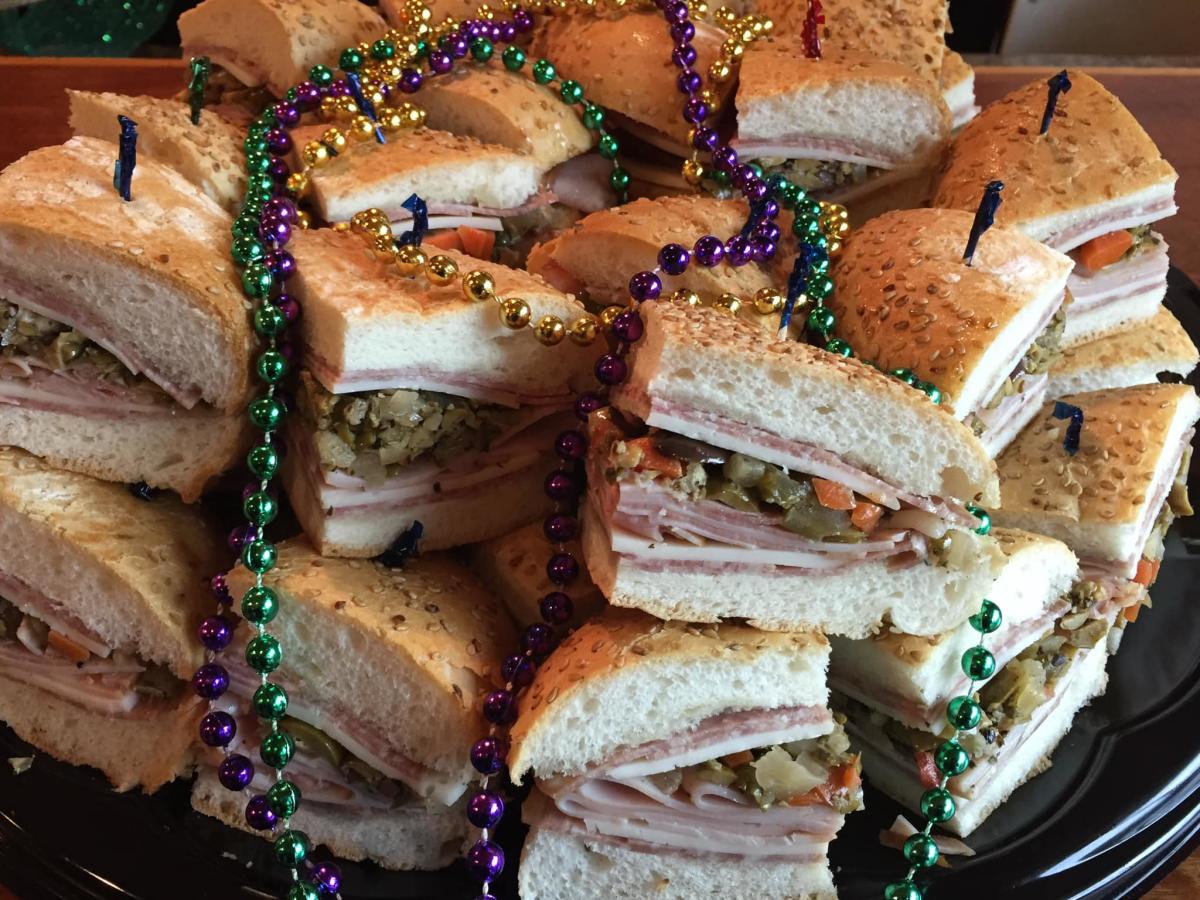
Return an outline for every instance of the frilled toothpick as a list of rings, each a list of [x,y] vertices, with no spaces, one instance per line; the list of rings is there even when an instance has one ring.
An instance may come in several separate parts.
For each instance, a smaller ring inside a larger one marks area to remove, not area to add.
[[[133,173],[136,166],[137,123],[125,116],[118,115],[118,121],[120,125],[119,152],[114,169],[113,185],[124,201],[131,201],[131,186]]]
[[[988,182],[973,221],[967,246],[962,259],[968,266],[972,265],[974,255],[980,239],[985,232],[992,227],[996,213],[1002,201],[1000,194],[1004,187],[1003,182],[997,180]]]
[[[821,46],[818,27],[826,22],[820,0],[809,0],[806,14],[802,29],[802,41],[805,54],[809,59],[821,59]]]
[[[393,542],[391,546],[376,558],[378,562],[390,568],[402,568],[409,559],[419,558],[420,554],[419,544],[423,536],[423,524],[419,521],[414,521],[411,527],[407,529]]]
[[[1069,421],[1063,441],[1063,448],[1068,455],[1073,456],[1078,452],[1082,428],[1084,423],[1084,413],[1081,408],[1061,401],[1056,401],[1052,415],[1056,419]]]
[[[805,301],[804,296],[811,267],[812,256],[810,250],[815,249],[806,244],[802,244],[796,256],[792,271],[788,278],[786,299],[781,312],[780,325],[777,334],[777,340],[784,341],[788,339],[788,331],[795,308],[798,303],[802,305]]]
[[[1060,94],[1069,92],[1072,86],[1066,70],[1064,69],[1050,78],[1047,82],[1048,90],[1047,100],[1039,133],[1045,135],[1048,131],[1057,106],[1058,99]]]
[[[191,57],[189,64],[191,73],[191,77],[187,88],[191,113],[191,121],[194,126],[199,124],[204,101],[205,93],[211,70],[211,64],[208,56]]]
[[[400,246],[411,245],[420,246],[429,227],[427,203],[415,193],[405,200],[402,207],[412,213],[413,228],[402,233],[396,242]]]
[[[363,91],[361,79],[358,73],[350,72],[345,75],[353,98],[360,111],[369,118],[374,125],[374,131],[377,142],[381,144],[386,143],[386,139],[382,130],[377,121],[377,114],[373,104],[366,97]]]
[[[750,214],[747,218],[740,233],[740,237],[744,240],[749,240],[752,233],[764,219],[767,205],[767,199],[753,201],[750,205]]]

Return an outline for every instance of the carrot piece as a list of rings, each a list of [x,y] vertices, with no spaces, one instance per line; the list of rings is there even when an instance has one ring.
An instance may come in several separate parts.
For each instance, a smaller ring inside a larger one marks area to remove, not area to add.
[[[828,784],[822,784],[803,794],[799,794],[788,798],[784,803],[789,806],[802,806],[822,804],[831,805],[832,793]]]
[[[753,755],[751,751],[747,750],[726,756],[721,758],[721,762],[727,766],[734,769],[753,761]]]
[[[847,763],[830,770],[829,780],[833,787],[837,789],[853,790],[862,780],[857,766],[853,763]]]
[[[496,238],[495,233],[491,231],[460,225],[456,230],[464,252],[473,257],[485,261],[491,261]]]
[[[841,510],[854,510],[856,505],[855,498],[851,489],[835,482],[820,478],[814,477],[812,483],[819,503],[828,509]]]
[[[439,230],[426,235],[423,240],[423,244],[435,247],[435,248],[462,251],[463,247],[459,234],[453,230]]]
[[[1144,558],[1139,560],[1133,581],[1138,584],[1148,588],[1154,584],[1156,580],[1161,563]]]
[[[78,663],[85,662],[91,655],[90,651],[67,637],[53,630],[49,630],[46,645],[73,662]]]
[[[851,523],[858,529],[868,534],[875,529],[881,519],[883,508],[879,505],[864,501],[858,501],[851,515]]]
[[[661,472],[668,477],[673,479],[682,477],[684,470],[682,462],[659,452],[648,436],[628,441],[626,445],[638,447],[642,453],[642,458],[636,470],[640,471],[645,470]]]
[[[927,788],[934,788],[940,786],[941,774],[937,767],[933,752],[916,750],[914,754],[921,783]]]
[[[1102,235],[1087,242],[1078,249],[1078,261],[1093,272],[1120,260],[1133,244],[1133,236],[1128,230],[1122,229]]]
[[[1136,621],[1142,607],[1140,602],[1123,609],[1122,613],[1126,622],[1131,623]]]

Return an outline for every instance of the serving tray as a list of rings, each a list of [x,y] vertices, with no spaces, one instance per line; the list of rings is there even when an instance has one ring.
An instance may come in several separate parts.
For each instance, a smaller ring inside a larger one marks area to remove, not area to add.
[[[936,900],[1019,896],[1024,900],[1117,900],[1141,895],[1200,842],[1200,564],[1200,517],[1180,521],[1170,536],[1153,603],[1126,632],[1120,651],[1110,663],[1108,691],[1083,711],[1055,753],[1051,769],[1017,791],[968,841],[978,854],[933,872],[927,896]],[[19,776],[0,758],[0,882],[23,900],[160,900],[204,900],[278,897],[285,883],[265,841],[227,828],[190,810],[188,783],[173,783],[154,795],[114,794],[96,772],[62,764],[35,752],[0,725],[0,757],[35,756],[33,767]],[[903,856],[880,845],[879,834],[904,810],[867,785],[865,811],[852,815],[829,853],[842,900],[878,900],[884,884],[903,874]],[[343,864],[345,899],[466,900],[479,894],[460,864],[438,873],[391,873],[369,864]],[[1179,270],[1171,270],[1166,304],[1200,344],[1200,290]],[[523,830],[511,812],[499,834],[511,861],[494,893],[506,900],[515,900],[515,867]],[[1200,452],[1188,475],[1193,497],[1200,496]]]

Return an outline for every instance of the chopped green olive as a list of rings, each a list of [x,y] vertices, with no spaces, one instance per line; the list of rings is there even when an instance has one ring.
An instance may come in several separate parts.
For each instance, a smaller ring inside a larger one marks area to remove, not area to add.
[[[765,474],[767,466],[762,461],[740,453],[733,453],[723,465],[723,473],[726,479],[735,484],[745,488],[755,487]]]
[[[750,512],[759,512],[759,507],[746,488],[717,476],[710,476],[705,487],[705,499],[713,500],[735,509]]]

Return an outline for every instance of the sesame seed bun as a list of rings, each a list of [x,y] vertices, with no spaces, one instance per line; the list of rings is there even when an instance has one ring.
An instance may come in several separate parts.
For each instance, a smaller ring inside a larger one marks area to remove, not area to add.
[[[1035,238],[1065,251],[1083,241],[1070,239],[1071,230],[1104,218],[1133,202],[1146,204],[1170,202],[1178,175],[1122,102],[1085,72],[1071,71],[1072,90],[1059,96],[1057,110],[1046,136],[1039,133],[1047,96],[1047,82],[1039,78],[989,106],[965,127],[951,144],[933,200],[933,206],[975,211],[986,183],[997,178],[1004,182],[1003,202],[995,218],[998,224],[1016,227]],[[1171,214],[1162,212],[1147,221]],[[1114,221],[1112,228],[1128,227]]]

